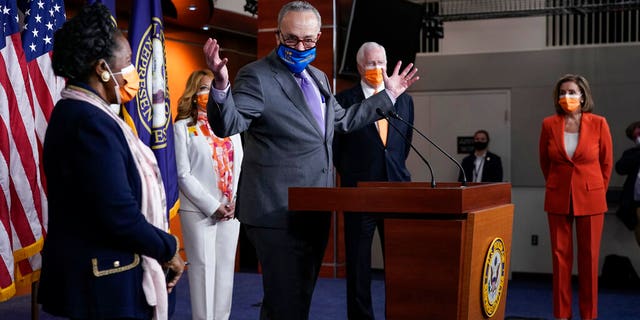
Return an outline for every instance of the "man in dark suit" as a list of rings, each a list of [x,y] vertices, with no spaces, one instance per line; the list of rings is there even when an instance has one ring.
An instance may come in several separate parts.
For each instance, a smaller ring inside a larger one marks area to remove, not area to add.
[[[334,162],[340,176],[340,186],[345,187],[355,187],[359,181],[410,181],[410,174],[405,164],[411,147],[408,143],[412,138],[412,129],[400,121],[392,118],[391,129],[384,118],[359,130],[345,134],[336,134],[333,141]],[[384,221],[379,215],[360,213],[344,213],[347,280],[347,306],[349,319],[374,319],[371,294],[371,248],[374,232],[377,226],[382,241]],[[362,45],[357,53],[357,65],[361,81],[357,85],[338,94],[335,99],[343,106],[354,105],[385,89],[383,77],[387,67],[386,53],[384,47],[374,42],[367,42]],[[412,98],[404,92],[396,101],[392,109],[409,123],[413,123],[414,115],[414,107]]]
[[[501,159],[498,155],[488,151],[488,147],[490,140],[488,132],[485,130],[478,130],[474,135],[474,152],[463,159],[462,164],[467,181],[476,182],[503,182],[503,171]],[[462,181],[463,177],[462,172],[459,173],[458,181]]]
[[[640,120],[632,123],[627,127],[625,132],[627,137],[634,142],[635,146],[624,151],[622,157],[616,162],[615,167],[616,172],[621,175],[627,175],[623,187],[620,200],[620,204],[617,210],[616,214],[630,230],[635,230],[635,237],[640,246],[640,224],[637,223],[640,216],[638,210],[640,203],[640,182],[638,176],[640,168]]]
[[[208,115],[212,128],[218,136],[223,137],[245,131],[245,153],[239,185],[236,213],[256,251],[262,269],[264,297],[261,312],[261,319],[307,319],[312,295],[326,246],[330,221],[330,213],[296,213],[288,210],[288,188],[293,187],[331,187],[334,183],[331,142],[335,131],[343,132],[357,129],[380,118],[374,109],[379,108],[386,112],[391,110],[396,99],[418,78],[411,64],[400,73],[398,64],[390,77],[385,77],[385,90],[358,104],[344,110],[331,94],[328,77],[320,70],[309,65],[315,56],[316,44],[320,37],[321,18],[317,10],[307,2],[295,1],[283,6],[278,16],[278,29],[274,35],[278,47],[265,57],[243,67],[236,76],[232,94],[229,94],[229,80],[226,59],[219,58],[220,47],[215,39],[209,39],[204,47],[205,58],[215,77],[208,105]]]

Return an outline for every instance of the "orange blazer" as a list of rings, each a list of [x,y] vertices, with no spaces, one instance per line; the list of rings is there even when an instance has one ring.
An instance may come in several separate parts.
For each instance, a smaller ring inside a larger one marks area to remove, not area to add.
[[[570,214],[570,202],[573,202],[573,215],[584,215],[601,214],[607,211],[606,194],[612,169],[612,140],[609,127],[605,118],[591,113],[583,113],[581,123],[577,147],[572,158],[567,155],[564,143],[564,116],[557,115],[549,116],[543,120],[539,144],[539,154],[541,167],[546,183],[544,210],[549,213],[560,214]]]

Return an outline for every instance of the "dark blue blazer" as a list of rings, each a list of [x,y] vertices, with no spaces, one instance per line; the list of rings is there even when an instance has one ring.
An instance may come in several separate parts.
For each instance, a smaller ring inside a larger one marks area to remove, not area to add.
[[[382,143],[375,123],[371,123],[360,129],[346,134],[337,133],[334,137],[333,145],[334,155],[334,164],[340,175],[341,187],[355,187],[359,181],[410,181],[411,177],[405,163],[411,148],[405,140],[412,141],[412,129],[397,119],[390,119],[391,124],[389,125],[386,148]],[[344,109],[365,99],[361,84],[359,84],[336,95],[337,100]],[[395,111],[405,120],[411,124],[414,120],[414,107],[412,98],[407,94],[403,94],[398,97],[394,106]],[[398,127],[399,131],[395,130],[392,126]]]
[[[53,110],[44,141],[43,160],[48,189],[48,230],[42,254],[42,266],[38,299],[46,312],[59,316],[82,319],[123,318],[149,319],[152,309],[147,305],[141,285],[142,279],[141,254],[157,259],[161,263],[171,260],[176,251],[176,241],[173,236],[149,224],[140,212],[141,192],[141,181],[123,134],[115,121],[102,111],[82,101],[62,99],[58,102]]]
[[[638,222],[636,213],[636,209],[640,205],[639,202],[634,200],[634,193],[635,183],[640,167],[640,146],[635,146],[635,147],[625,150],[621,158],[616,162],[615,167],[616,172],[621,175],[627,175],[623,187],[620,198],[620,203],[616,213],[628,229],[633,230]]]

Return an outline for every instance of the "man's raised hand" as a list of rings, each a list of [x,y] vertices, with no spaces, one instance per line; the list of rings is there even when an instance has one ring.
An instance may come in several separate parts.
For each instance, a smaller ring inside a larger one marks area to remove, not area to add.
[[[226,66],[228,59],[226,58],[221,59],[219,53],[220,55],[220,47],[216,39],[209,38],[206,42],[203,49],[207,65],[214,75],[214,86],[216,89],[223,90],[228,86],[229,80],[228,70]]]
[[[413,63],[411,63],[405,67],[403,71],[399,73],[402,61],[398,61],[391,76],[387,76],[386,72],[383,72],[383,76],[385,88],[392,96],[396,98],[402,94],[403,92],[420,78],[417,74],[417,68],[413,68]]]

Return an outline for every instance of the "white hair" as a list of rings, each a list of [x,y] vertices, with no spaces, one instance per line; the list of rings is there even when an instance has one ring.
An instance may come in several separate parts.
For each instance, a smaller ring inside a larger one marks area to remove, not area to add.
[[[357,52],[356,59],[358,65],[363,65],[364,60],[365,52],[369,50],[378,48],[381,49],[384,55],[386,61],[386,52],[385,48],[381,45],[375,42],[366,42],[361,45],[361,46]]]

